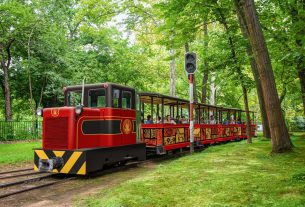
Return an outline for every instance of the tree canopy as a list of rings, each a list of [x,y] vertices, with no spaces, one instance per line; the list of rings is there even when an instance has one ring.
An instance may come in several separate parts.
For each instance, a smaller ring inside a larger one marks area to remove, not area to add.
[[[213,103],[211,98],[215,96],[215,104],[239,108],[244,108],[242,84],[248,95],[249,110],[256,111],[260,117],[260,109],[256,87],[247,50],[249,42],[241,30],[234,0],[180,0],[154,1],[140,0],[136,1],[126,0],[119,1],[109,0],[78,0],[68,1],[50,0],[46,1],[32,0],[3,0],[0,4],[0,55],[1,65],[0,74],[1,96],[4,97],[7,92],[5,82],[8,81],[12,111],[12,119],[29,119],[33,110],[40,106],[47,107],[63,105],[62,87],[69,85],[80,84],[83,78],[89,83],[104,82],[114,82],[135,87],[138,91],[149,91],[170,94],[170,63],[174,60],[175,72],[175,94],[182,98],[188,97],[188,80],[184,70],[184,54],[187,50],[196,52],[198,59],[198,69],[196,73],[196,93],[199,103],[204,92],[202,88],[206,86],[207,103]],[[269,52],[281,107],[287,121],[290,122],[304,115],[305,94],[305,73],[304,52],[305,33],[304,29],[305,9],[304,1],[282,1],[278,0],[264,1],[255,1],[257,12]],[[6,119],[7,98],[0,99],[0,118]],[[207,81],[202,80],[205,75]]]

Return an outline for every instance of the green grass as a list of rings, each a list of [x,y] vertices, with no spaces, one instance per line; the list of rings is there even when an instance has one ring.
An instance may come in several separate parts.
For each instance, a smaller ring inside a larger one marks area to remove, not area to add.
[[[77,200],[75,204],[81,206],[175,206],[211,206],[215,207],[232,206],[281,206],[285,207],[300,206],[305,206],[305,138],[304,133],[298,133],[292,137],[295,147],[293,152],[285,154],[271,154],[271,145],[268,139],[262,138],[255,138],[253,144],[249,145],[245,141],[210,147],[202,152],[189,156],[182,157],[178,159],[166,161],[159,164],[155,170],[151,170],[137,177],[102,191],[90,197]]]
[[[31,162],[33,161],[34,153],[32,149],[35,148],[41,147],[41,142],[39,141],[34,141],[32,142],[22,142],[4,143],[0,143],[0,165],[13,164],[23,162]]]

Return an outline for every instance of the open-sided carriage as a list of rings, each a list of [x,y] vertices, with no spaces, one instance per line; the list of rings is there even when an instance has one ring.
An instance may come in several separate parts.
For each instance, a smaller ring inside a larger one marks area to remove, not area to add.
[[[141,129],[142,139],[146,144],[147,152],[159,154],[164,154],[169,151],[174,150],[179,150],[190,146],[190,137],[189,124],[187,120],[189,116],[189,103],[187,100],[155,93],[140,93],[142,120],[145,120],[146,115],[150,115],[155,122],[152,124],[146,124],[142,121]],[[198,103],[194,105],[195,122],[194,127],[194,139],[195,147],[200,147],[204,145],[235,140],[238,140],[247,138],[244,111],[237,109],[233,109]],[[165,117],[169,115],[175,123],[179,121],[174,117],[185,117],[184,122],[175,124],[171,123],[165,123]],[[255,135],[255,125],[252,123],[252,134]],[[157,123],[159,117],[161,117],[161,121]],[[254,113],[252,111],[253,117],[254,121]]]

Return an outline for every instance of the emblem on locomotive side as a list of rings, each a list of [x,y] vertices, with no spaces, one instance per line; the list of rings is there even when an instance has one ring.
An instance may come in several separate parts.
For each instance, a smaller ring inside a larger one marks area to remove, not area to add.
[[[51,115],[54,117],[58,117],[59,115],[59,108],[53,108],[55,109],[51,109]]]
[[[125,119],[124,121],[123,119],[122,125],[121,129],[122,128],[123,135],[124,134],[130,134],[132,131],[132,123],[130,119]]]

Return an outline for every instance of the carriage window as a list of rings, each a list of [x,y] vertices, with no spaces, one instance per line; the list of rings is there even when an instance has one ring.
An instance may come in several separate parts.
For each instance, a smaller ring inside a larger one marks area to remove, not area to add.
[[[122,94],[122,108],[129,108],[130,110],[131,106],[132,95],[130,91],[123,91]]]
[[[112,96],[112,104],[114,108],[119,108],[120,91],[119,89],[113,89]]]
[[[99,89],[97,90],[90,90],[89,93],[89,107],[106,107],[106,94],[105,89]]]
[[[76,106],[81,104],[82,95],[82,91],[71,91],[69,92],[68,93],[68,106]]]

